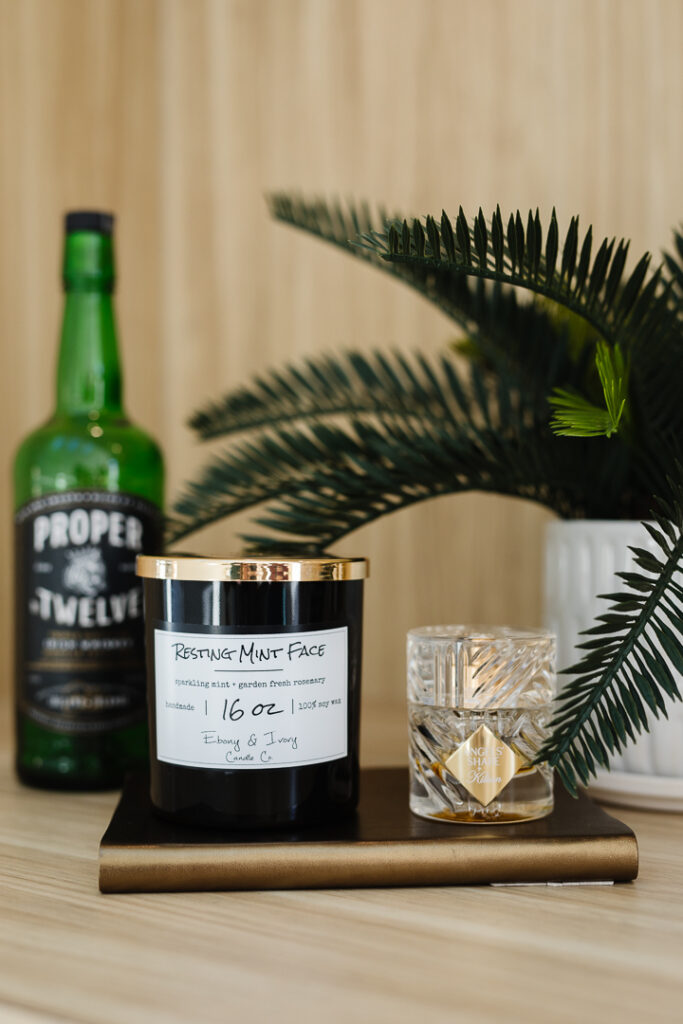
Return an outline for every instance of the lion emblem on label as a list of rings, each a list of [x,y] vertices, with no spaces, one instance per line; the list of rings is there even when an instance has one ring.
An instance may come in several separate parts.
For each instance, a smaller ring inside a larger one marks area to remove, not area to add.
[[[85,547],[80,549],[66,552],[67,565],[63,575],[63,584],[66,589],[84,596],[93,597],[103,592],[106,588],[106,567],[100,549],[95,547]]]

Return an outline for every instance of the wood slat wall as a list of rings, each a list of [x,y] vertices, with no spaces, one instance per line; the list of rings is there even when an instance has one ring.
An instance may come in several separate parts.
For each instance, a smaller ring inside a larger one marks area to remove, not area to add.
[[[435,352],[452,338],[452,325],[413,294],[361,265],[269,221],[262,193],[276,187],[378,200],[409,213],[450,211],[538,206],[545,218],[555,204],[562,225],[576,211],[601,234],[626,234],[633,239],[632,253],[665,247],[681,214],[683,3],[667,0],[332,0],[0,0],[0,333],[3,357],[0,432],[4,497],[0,505],[2,564],[0,614],[5,625],[12,619],[10,458],[18,439],[49,413],[61,302],[58,277],[63,210],[97,204],[118,213],[119,313],[129,410],[165,445],[171,496],[206,456],[184,425],[190,411],[266,365],[344,346],[397,346]],[[365,697],[395,705],[404,699],[404,634],[409,625],[446,620],[539,621],[543,510],[518,502],[476,495],[435,501],[369,527],[346,541],[339,550],[371,555],[374,575],[367,588]],[[236,550],[235,532],[242,523],[225,523],[197,537],[194,549],[208,553]],[[3,644],[2,680],[9,678],[8,643]]]

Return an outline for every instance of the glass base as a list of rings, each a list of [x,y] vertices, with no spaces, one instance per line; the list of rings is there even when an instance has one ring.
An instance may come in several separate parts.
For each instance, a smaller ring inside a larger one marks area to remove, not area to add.
[[[549,803],[536,802],[524,804],[516,804],[512,809],[503,807],[492,812],[490,808],[479,807],[472,809],[463,809],[459,811],[453,811],[448,809],[440,810],[434,809],[430,800],[424,800],[411,794],[410,807],[412,813],[424,819],[462,824],[509,824],[535,820],[549,815],[553,809],[553,803],[552,798]]]
[[[552,774],[549,780],[542,776],[552,771],[541,766],[535,769],[528,770],[529,778],[515,776],[496,799],[484,806],[472,796],[454,779],[445,789],[437,766],[432,766],[425,772],[412,771],[409,809],[417,816],[432,820],[471,824],[502,824],[533,820],[547,816],[553,809]]]
[[[553,811],[553,770],[546,764],[535,765],[531,763],[539,747],[548,715],[547,709],[515,709],[484,712],[460,711],[412,704],[409,708],[410,728],[410,809],[415,815],[432,820],[471,824],[503,824],[539,819]],[[507,784],[485,805],[477,799],[448,766],[450,757],[481,725],[485,725],[523,762]]]

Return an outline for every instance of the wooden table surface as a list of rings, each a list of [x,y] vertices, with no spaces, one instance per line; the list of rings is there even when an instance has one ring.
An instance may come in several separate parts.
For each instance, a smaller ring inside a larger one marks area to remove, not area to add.
[[[367,1024],[408,1021],[523,1022],[677,1022],[683,1020],[683,816],[621,809],[613,811],[637,832],[642,857],[637,882],[620,886],[525,887],[467,887],[407,889],[133,895],[102,896],[97,888],[97,848],[117,799],[117,794],[56,794],[23,788],[14,780],[8,743],[0,760],[0,1023],[63,1021],[99,1024],[322,1021]],[[366,726],[365,763],[396,763],[396,730],[384,734],[378,718],[375,731]]]

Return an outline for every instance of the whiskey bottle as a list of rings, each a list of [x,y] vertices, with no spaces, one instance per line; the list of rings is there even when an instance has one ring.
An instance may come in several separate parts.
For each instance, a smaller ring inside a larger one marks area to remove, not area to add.
[[[16,767],[22,782],[52,788],[95,789],[119,786],[127,769],[146,759],[147,743],[142,590],[134,571],[138,552],[161,552],[163,464],[158,444],[129,421],[123,410],[121,378],[112,296],[114,287],[113,216],[90,211],[67,213],[63,274],[66,295],[58,363],[55,412],[46,423],[23,440],[15,457],[15,571]]]

